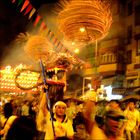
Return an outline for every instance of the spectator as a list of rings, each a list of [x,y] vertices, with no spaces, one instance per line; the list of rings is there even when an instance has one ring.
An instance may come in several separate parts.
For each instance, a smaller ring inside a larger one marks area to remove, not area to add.
[[[29,106],[28,101],[24,101],[24,103],[21,109],[21,115],[24,116],[29,116]]]
[[[37,108],[37,104],[36,101],[34,101],[30,103],[29,108],[29,114],[35,121],[36,119],[36,114],[38,110]]]
[[[121,107],[120,106],[120,101],[118,100],[112,100],[108,103],[107,110],[113,110],[111,109],[115,110],[122,111]]]
[[[91,139],[98,140],[100,139],[105,140],[111,139],[115,140],[113,139],[118,140],[119,138],[119,140],[121,139],[122,140],[123,138],[121,131],[122,126],[123,124],[123,120],[124,122],[125,118],[121,111],[111,110],[108,111],[107,110],[103,117],[104,123],[102,126],[103,127],[99,127],[97,123],[94,123],[91,134]]]
[[[4,138],[5,138],[6,135],[13,122],[17,117],[18,116],[13,115],[13,108],[12,104],[8,102],[8,103],[5,104],[3,109],[4,113],[5,120],[2,127],[2,130],[0,130],[0,136]]]
[[[125,116],[127,119],[126,125],[125,128],[126,132],[125,130],[126,138],[129,140],[136,140],[136,132],[138,132],[138,130],[140,122],[140,114],[138,110],[136,109],[135,104],[133,101],[130,101],[128,104],[128,105],[124,112]]]
[[[22,116],[17,118],[16,118],[10,128],[7,134],[6,139],[7,140],[35,140],[37,134],[36,123],[32,118],[26,116]]]

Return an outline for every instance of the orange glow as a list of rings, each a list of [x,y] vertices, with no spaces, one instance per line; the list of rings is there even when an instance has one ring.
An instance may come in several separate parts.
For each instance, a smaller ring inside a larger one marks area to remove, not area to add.
[[[80,32],[85,32],[85,28],[83,27],[81,27],[80,30]]]
[[[6,66],[5,68],[0,70],[0,81],[1,85],[0,87],[0,91],[4,91],[17,92],[22,92],[22,90],[16,86],[15,81],[15,77],[18,70],[25,68],[27,68],[27,66],[21,64],[19,65],[18,66],[14,68],[10,66]],[[18,77],[18,81],[22,86],[27,87],[31,87],[31,85],[35,85],[33,84],[37,83],[39,75],[38,73],[24,72]],[[33,89],[29,91],[35,93],[36,91],[36,89]]]
[[[104,1],[98,0],[72,0],[68,2],[60,1],[61,6],[62,4],[63,9],[59,12],[58,17],[58,22],[60,29],[63,33],[66,40],[70,40],[73,41],[73,40],[85,42],[88,41],[95,41],[95,40],[103,38],[108,32],[109,29],[112,22],[111,12],[110,11],[110,7],[109,9],[110,4]]]
[[[72,42],[72,45],[75,45],[75,42]]]
[[[79,49],[75,49],[74,51],[77,55],[79,53]]]

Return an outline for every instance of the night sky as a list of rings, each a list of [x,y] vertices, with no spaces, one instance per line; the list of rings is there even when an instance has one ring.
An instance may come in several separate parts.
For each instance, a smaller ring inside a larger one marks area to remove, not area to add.
[[[6,54],[6,51],[11,48],[10,47],[11,42],[16,38],[18,34],[22,32],[23,33],[27,31],[26,27],[30,21],[29,22],[28,17],[23,15],[23,13],[20,13],[20,12],[21,7],[19,6],[18,8],[17,4],[14,4],[10,1],[12,0],[0,0],[0,62]],[[30,0],[30,3],[37,9],[39,9],[43,4],[52,3],[58,2],[58,0]],[[23,5],[22,3],[21,6]]]
[[[11,0],[1,0],[0,3],[0,54],[1,58],[3,57],[4,53],[5,50],[9,48],[8,47],[11,41],[15,39],[16,35],[21,32],[25,32],[26,28],[26,25],[28,21],[27,20],[24,16],[22,16],[16,8],[16,5],[13,4],[9,1]]]

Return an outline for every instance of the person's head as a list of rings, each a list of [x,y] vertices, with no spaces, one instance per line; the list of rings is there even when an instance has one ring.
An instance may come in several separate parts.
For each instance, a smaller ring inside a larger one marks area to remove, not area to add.
[[[7,104],[6,102],[3,109],[5,118],[8,118],[12,115],[13,111],[13,107],[11,103],[9,101]]]
[[[120,107],[120,104],[118,100],[111,100],[109,103],[110,108],[116,109],[116,108]]]
[[[107,110],[104,116],[104,128],[107,135],[111,135],[116,136],[119,134],[120,130],[121,126],[122,128],[123,123],[122,123],[125,118],[122,112],[120,111],[113,110],[109,110],[108,112]]]
[[[130,110],[134,110],[135,108],[135,103],[131,101],[131,102],[128,103],[128,106]]]
[[[22,103],[24,103],[24,105],[28,105],[28,101],[26,100]]]
[[[64,102],[60,101],[59,101],[55,103],[53,109],[54,113],[58,116],[62,116],[65,115],[66,110],[67,106]]]
[[[71,99],[68,99],[66,102],[67,107],[70,107],[71,105]]]
[[[37,135],[36,122],[32,119],[26,116],[23,116],[16,118],[12,124],[6,136],[6,140],[34,140],[34,139],[36,136]]]

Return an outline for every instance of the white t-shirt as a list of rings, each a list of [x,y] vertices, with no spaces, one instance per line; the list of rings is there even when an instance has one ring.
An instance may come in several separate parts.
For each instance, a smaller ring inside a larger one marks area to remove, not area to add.
[[[67,137],[73,137],[74,133],[73,126],[72,128],[72,123],[66,116],[63,122],[56,121],[58,120],[53,120],[54,128],[55,132],[55,136],[58,137],[66,136]],[[46,132],[45,136],[45,140],[51,140],[49,139],[53,140],[54,138],[53,130],[52,127],[52,123],[50,119],[51,118],[47,116]],[[49,113],[48,114],[50,117]],[[54,117],[55,119],[55,116]]]

